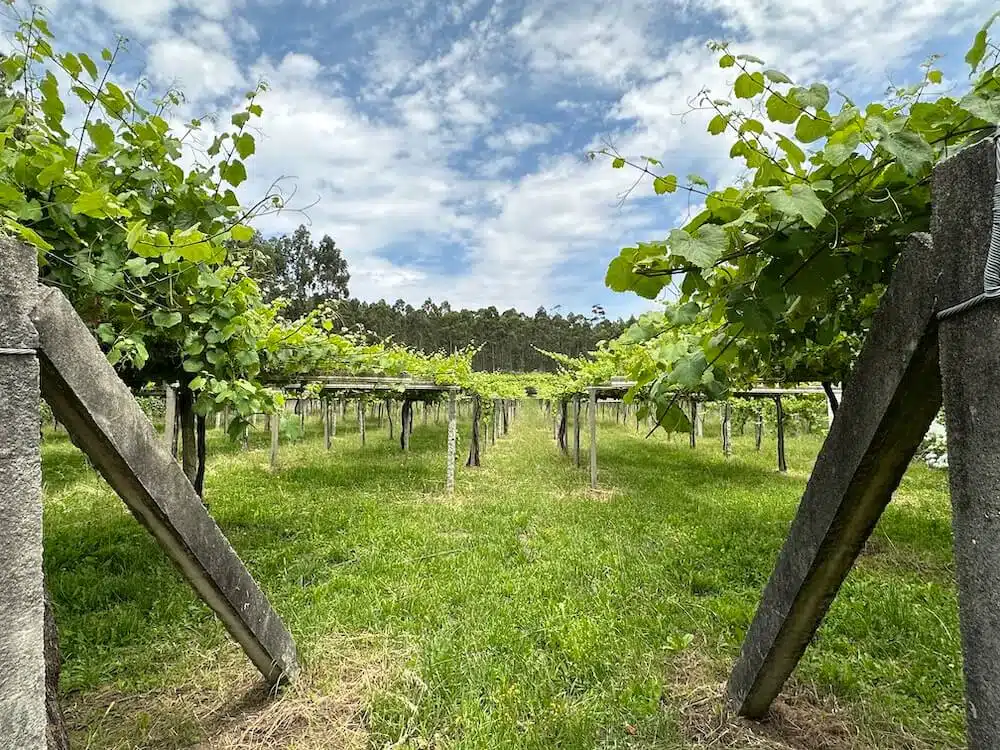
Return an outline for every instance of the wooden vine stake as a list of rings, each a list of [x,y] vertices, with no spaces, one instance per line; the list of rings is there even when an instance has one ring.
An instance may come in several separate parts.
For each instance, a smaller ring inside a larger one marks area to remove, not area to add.
[[[482,418],[481,409],[481,402],[478,394],[473,396],[472,421],[470,447],[469,455],[466,464],[467,467],[477,467],[481,466],[480,446],[480,423]]]
[[[787,466],[785,444],[785,423],[783,406],[781,395],[775,397],[776,415],[777,451],[777,461],[778,471],[783,473],[787,472]]]
[[[574,465],[579,468],[582,462],[581,453],[581,397],[577,394],[573,399],[573,424],[574,428],[573,451]]]

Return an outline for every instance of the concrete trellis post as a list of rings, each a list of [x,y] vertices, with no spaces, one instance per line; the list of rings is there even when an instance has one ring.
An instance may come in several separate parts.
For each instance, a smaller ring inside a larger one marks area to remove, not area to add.
[[[755,407],[755,448],[758,453],[761,449],[763,435],[764,421],[763,410],[759,404]]]
[[[281,414],[278,412],[270,416],[269,423],[270,422],[271,439],[270,454],[270,465],[272,469],[276,469],[278,464],[279,440],[280,434]]]
[[[125,384],[120,380],[71,304],[58,290],[40,288],[31,318],[39,337],[40,388],[48,404],[105,479],[147,529],[205,603],[209,605],[270,684],[294,678],[298,670],[294,644],[288,631],[211,517],[181,467],[164,448],[160,437]]]
[[[697,445],[697,438],[698,434],[697,425],[699,417],[699,405],[697,400],[691,398],[690,405],[691,418],[690,437],[690,446],[693,450]]]
[[[960,625],[964,663],[966,709],[969,746],[975,750],[1000,747],[1000,550],[1000,382],[996,376],[1000,350],[1000,301],[993,299],[940,322],[939,339],[944,408],[947,415],[947,440]],[[973,298],[984,290],[984,274],[990,287],[996,283],[988,266],[991,245],[1000,245],[1000,145],[992,138],[960,153],[936,168],[933,177],[934,208],[933,223],[935,249],[941,258],[938,294],[943,309]],[[834,423],[841,419],[842,403]]]
[[[937,256],[926,241],[913,240],[899,261],[844,393],[844,400],[818,458],[796,516],[729,681],[729,697],[740,713],[757,718],[765,713],[797,663],[887,503],[940,404],[940,380],[937,363],[936,298]],[[782,440],[780,398],[774,398],[778,408],[779,460]]]
[[[330,415],[331,411],[329,398],[325,396],[321,400],[321,412],[324,431],[324,443],[326,451],[331,449],[331,422]]]
[[[589,448],[590,458],[590,472],[591,488],[596,490],[598,477],[597,468],[597,389],[592,387],[589,390],[589,412],[590,442]]]
[[[446,478],[446,489],[448,493],[453,492],[455,487],[455,470],[457,447],[456,392],[453,390],[448,393],[448,412],[447,455]]]
[[[721,436],[723,452],[726,457],[730,457],[732,453],[731,436],[731,417],[732,411],[731,406],[728,402],[724,402],[721,409],[722,414],[721,427]]]
[[[0,237],[0,447],[0,550],[0,670],[0,736],[7,747],[29,750],[46,750],[46,714],[44,637],[44,607],[42,557],[42,511],[40,439],[38,336],[29,319],[37,291],[36,249]]]

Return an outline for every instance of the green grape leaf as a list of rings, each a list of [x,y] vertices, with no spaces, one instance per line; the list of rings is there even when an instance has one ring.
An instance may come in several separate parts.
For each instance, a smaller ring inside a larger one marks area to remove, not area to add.
[[[764,92],[765,88],[764,76],[760,71],[752,73],[745,72],[738,76],[733,86],[734,94],[737,98],[752,98]]]
[[[246,181],[247,177],[246,169],[243,163],[238,160],[231,160],[220,165],[220,175],[223,180],[236,187]]]
[[[105,155],[111,154],[115,143],[115,134],[112,128],[105,121],[98,120],[87,125],[87,132],[94,146],[100,154]]]
[[[897,161],[909,175],[915,175],[930,165],[934,156],[932,148],[923,137],[912,131],[903,130],[895,133],[889,132],[879,142],[895,157]]]
[[[252,134],[244,132],[239,135],[235,141],[235,147],[238,154],[241,159],[247,158],[255,153],[255,141]]]
[[[660,177],[656,177],[653,184],[656,194],[661,195],[665,193],[672,193],[676,191],[678,182],[676,175],[668,175]]]
[[[79,53],[77,58],[92,80],[96,81],[98,78],[98,68],[92,59],[86,53]]]
[[[669,376],[669,382],[679,386],[684,389],[689,390],[697,389],[701,384],[703,376],[708,369],[708,362],[704,353],[699,350],[680,358],[674,365]]]
[[[778,189],[767,193],[766,198],[769,204],[777,210],[789,216],[801,218],[808,224],[814,228],[818,227],[827,213],[827,209],[811,187],[803,184],[793,184],[787,189]]]
[[[786,75],[780,71],[772,69],[764,70],[764,74],[767,79],[774,83],[781,83],[790,84],[794,82]]]
[[[824,137],[829,133],[830,127],[830,123],[821,119],[812,116],[804,112],[799,118],[795,130],[795,135],[797,139],[804,143],[810,143]]]
[[[238,242],[248,242],[252,240],[255,233],[253,228],[243,224],[237,224],[232,227],[230,231],[232,239]]]
[[[725,131],[729,121],[729,116],[720,114],[713,117],[708,126],[708,132],[715,136]]]
[[[168,311],[155,310],[152,314],[153,323],[157,326],[163,328],[170,328],[179,324],[182,320],[182,314],[176,311]]]
[[[679,256],[701,268],[707,268],[719,260],[728,248],[728,238],[724,229],[716,224],[706,224],[691,233],[683,229],[675,229],[671,231],[668,242],[672,254]]]
[[[860,132],[856,129],[835,131],[828,139],[823,150],[824,157],[831,166],[839,166],[849,159],[860,143]]]
[[[1000,96],[996,92],[984,91],[982,93],[971,92],[966,95],[958,102],[958,106],[962,109],[976,117],[992,124],[1000,124]]]
[[[829,101],[829,89],[824,85],[819,83],[815,83],[806,88],[799,87],[793,90],[794,101],[802,107],[813,107],[817,112],[824,109]]]
[[[969,64],[973,71],[977,69],[985,54],[987,48],[988,34],[989,28],[1000,15],[1000,10],[991,16],[976,34],[972,45],[965,55],[965,62]]]
[[[765,106],[768,117],[772,122],[778,122],[788,124],[794,123],[801,113],[801,109],[794,104],[786,97],[774,92],[766,101]]]

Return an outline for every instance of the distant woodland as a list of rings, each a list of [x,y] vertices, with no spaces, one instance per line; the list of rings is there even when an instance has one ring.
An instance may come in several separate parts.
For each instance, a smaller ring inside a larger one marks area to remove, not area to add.
[[[350,298],[348,266],[334,240],[327,236],[315,243],[304,225],[291,234],[267,239],[258,236],[251,245],[253,272],[269,301],[280,296],[290,301],[285,316],[295,318],[328,301],[337,301],[336,310],[343,326],[350,329],[362,328],[381,338],[391,337],[396,341],[425,351],[452,350],[474,344],[482,347],[473,362],[477,370],[546,371],[556,368],[551,360],[535,348],[576,356],[592,350],[599,341],[618,337],[631,321],[608,320],[599,306],[593,306],[590,315],[551,312],[541,307],[531,316],[510,308],[502,311],[493,306],[474,310],[452,308],[446,300],[438,303],[428,299],[417,308],[401,300],[366,302]]]

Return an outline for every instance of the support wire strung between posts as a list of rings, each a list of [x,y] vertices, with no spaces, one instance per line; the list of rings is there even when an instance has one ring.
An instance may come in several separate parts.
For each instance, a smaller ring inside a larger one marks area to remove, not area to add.
[[[993,137],[996,166],[996,182],[994,186],[992,211],[993,217],[989,248],[984,273],[984,289],[983,293],[938,312],[936,317],[939,321],[960,315],[989,300],[1000,298],[1000,152],[998,138],[1000,134],[1000,127]]]

